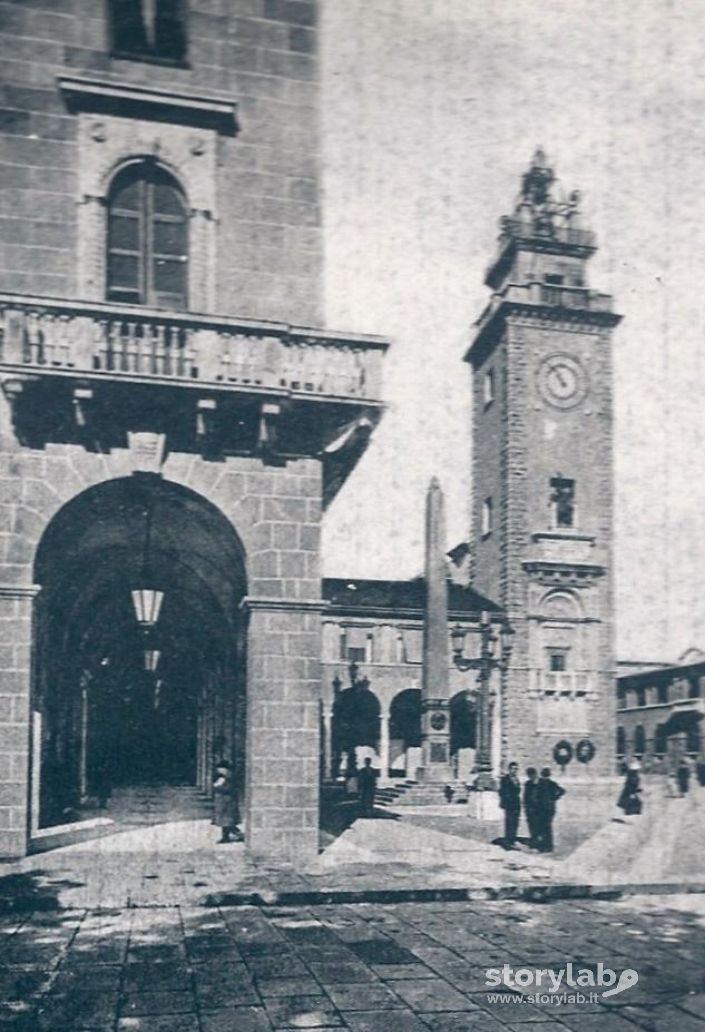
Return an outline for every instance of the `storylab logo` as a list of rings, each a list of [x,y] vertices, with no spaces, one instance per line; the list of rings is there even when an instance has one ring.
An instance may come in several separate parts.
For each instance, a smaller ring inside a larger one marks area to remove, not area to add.
[[[590,967],[580,966],[568,961],[564,967],[544,968],[513,967],[507,964],[499,968],[492,968],[485,970],[487,987],[507,989],[516,993],[537,995],[546,994],[557,997],[556,1002],[569,1001],[583,1002],[578,998],[582,995],[586,1001],[594,1002],[597,997],[608,998],[622,993],[636,985],[639,979],[637,971],[630,968],[617,972],[600,962]]]

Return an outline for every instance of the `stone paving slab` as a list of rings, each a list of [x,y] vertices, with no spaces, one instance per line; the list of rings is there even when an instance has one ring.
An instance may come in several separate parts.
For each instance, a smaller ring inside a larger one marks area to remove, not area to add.
[[[705,1032],[705,897],[637,897],[619,902],[563,901],[544,906],[519,902],[462,902],[220,908],[178,907],[106,911],[78,910],[0,918],[0,1028],[26,1032],[281,1032],[298,1029],[337,1029],[352,1032],[538,1032],[551,1029],[576,1032]],[[569,962],[594,974],[600,963],[637,970],[638,984],[609,999],[599,989],[584,1002],[558,994],[532,995],[532,988],[487,987],[487,968],[509,964],[513,971],[532,967],[529,956],[553,959],[546,965],[559,974]],[[86,963],[86,952],[100,958],[111,944],[120,963]],[[199,957],[192,957],[192,942],[199,945]],[[54,961],[47,966],[47,943]]]

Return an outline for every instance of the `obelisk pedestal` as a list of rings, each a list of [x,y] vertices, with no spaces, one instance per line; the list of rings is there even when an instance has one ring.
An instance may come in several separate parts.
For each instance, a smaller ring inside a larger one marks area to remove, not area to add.
[[[438,480],[433,477],[427,494],[425,536],[426,558],[425,568],[426,596],[424,630],[422,698],[422,766],[417,773],[417,779],[426,782],[449,782],[453,777],[450,762],[449,663],[449,650],[445,530],[443,494]]]

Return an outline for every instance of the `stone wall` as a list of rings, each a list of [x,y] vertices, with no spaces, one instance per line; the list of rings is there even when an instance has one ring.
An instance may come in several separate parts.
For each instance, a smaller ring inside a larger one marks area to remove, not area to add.
[[[175,93],[213,95],[237,104],[238,136],[219,135],[216,143],[214,207],[206,216],[215,223],[215,247],[210,256],[210,278],[215,284],[215,312],[308,325],[320,322],[321,237],[318,194],[318,140],[316,34],[316,2],[309,0],[192,0],[188,5],[188,64],[182,68],[111,57],[106,3],[89,0],[48,0],[44,3],[0,2],[0,148],[0,291],[67,297],[78,297],[78,214],[85,201],[79,175],[79,116],[68,111],[56,78],[69,75],[149,87]]]

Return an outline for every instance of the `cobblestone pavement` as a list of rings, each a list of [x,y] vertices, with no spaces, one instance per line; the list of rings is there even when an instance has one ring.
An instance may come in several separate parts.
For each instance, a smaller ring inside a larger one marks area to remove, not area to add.
[[[705,896],[634,897],[624,902],[555,903],[550,905],[506,903],[460,903],[209,909],[193,907],[65,911],[0,921],[1,1028],[33,1032],[262,1032],[298,1029],[346,1029],[356,1032],[501,1032],[504,1028],[540,1032],[563,1029],[584,1032],[627,1032],[639,1028],[653,1032],[705,1032]],[[573,988],[559,1004],[548,994],[536,1003],[518,992],[489,996],[485,973],[488,968],[563,969],[572,960],[575,972],[595,971],[600,963],[615,970],[636,969],[639,983],[608,999],[599,995],[580,1003]]]

